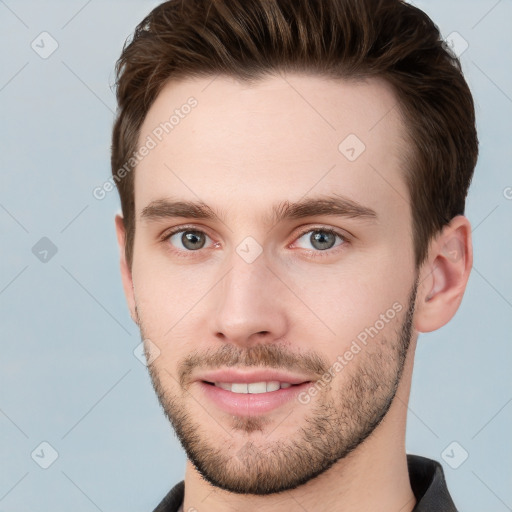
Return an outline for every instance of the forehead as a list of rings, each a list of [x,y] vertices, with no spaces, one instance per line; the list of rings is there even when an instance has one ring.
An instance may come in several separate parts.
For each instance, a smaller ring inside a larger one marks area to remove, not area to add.
[[[149,148],[137,166],[135,174],[135,194],[136,216],[149,202],[169,196],[192,200],[199,199],[210,205],[224,208],[228,200],[234,207],[243,205],[246,210],[264,203],[299,199],[309,193],[325,194],[335,191],[360,202],[370,202],[374,208],[406,209],[408,193],[401,172],[401,158],[407,147],[404,137],[405,131],[398,109],[397,100],[391,87],[382,80],[355,81],[337,80],[302,74],[289,74],[268,77],[253,84],[244,84],[231,77],[224,76],[184,79],[166,84],[147,113],[139,135],[139,154],[144,146]]]

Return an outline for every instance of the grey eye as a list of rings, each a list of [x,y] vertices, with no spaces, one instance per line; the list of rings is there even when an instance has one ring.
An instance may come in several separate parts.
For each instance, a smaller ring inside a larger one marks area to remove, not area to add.
[[[340,245],[345,242],[345,238],[334,231],[329,229],[313,229],[302,234],[297,240],[305,239],[310,246],[302,247],[309,250],[313,249],[317,251],[324,251],[335,247],[337,238],[342,242],[336,245]]]
[[[189,230],[183,230],[173,234],[169,237],[169,241],[176,246],[176,242],[178,239],[184,249],[192,251],[200,249],[204,247],[206,241],[207,235],[201,231]]]

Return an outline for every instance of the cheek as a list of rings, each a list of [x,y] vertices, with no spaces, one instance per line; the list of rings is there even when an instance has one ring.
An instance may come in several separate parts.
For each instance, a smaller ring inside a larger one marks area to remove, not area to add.
[[[406,303],[409,291],[408,273],[402,265],[403,272],[398,270],[399,266],[390,264],[392,260],[383,257],[363,269],[344,269],[324,268],[319,272],[311,271],[298,273],[289,276],[289,281],[297,284],[297,295],[303,304],[296,306],[295,312],[289,310],[295,324],[308,331],[307,336],[313,336],[318,341],[317,348],[335,357],[344,351],[356,338],[364,339],[369,330],[376,339],[394,337],[397,329],[398,318],[407,307]]]
[[[138,312],[144,325],[154,336],[159,338],[173,335],[169,330],[175,325],[190,322],[190,317],[194,315],[194,309],[215,283],[212,267],[197,265],[187,265],[171,263],[169,260],[158,255],[152,254],[149,250],[145,255],[142,250],[134,262],[132,275]]]

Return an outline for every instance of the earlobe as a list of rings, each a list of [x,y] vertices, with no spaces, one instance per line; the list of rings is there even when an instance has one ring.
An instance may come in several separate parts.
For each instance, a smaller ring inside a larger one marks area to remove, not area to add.
[[[422,284],[419,289],[417,299],[417,314],[415,318],[415,328],[420,332],[430,332],[438,329],[450,321],[458,310],[464,294],[472,266],[473,260],[470,223],[465,216],[459,215],[454,218],[431,243],[429,254],[420,274],[420,280]]]
[[[115,219],[116,234],[120,253],[120,268],[123,287],[132,320],[138,325],[138,316],[136,311],[136,307],[134,295],[134,289],[133,285],[132,272],[126,259],[125,252],[126,236],[123,216],[120,214],[116,214]]]

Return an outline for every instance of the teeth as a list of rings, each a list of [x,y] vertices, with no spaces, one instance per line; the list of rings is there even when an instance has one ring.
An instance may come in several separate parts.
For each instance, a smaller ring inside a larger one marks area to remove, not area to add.
[[[243,391],[242,387],[240,392],[247,392],[253,394],[267,393],[267,384],[264,382],[260,382],[258,383],[253,383],[247,384],[247,391]],[[233,392],[233,388],[232,386],[232,390]]]
[[[269,381],[271,382],[243,383],[222,383],[218,382],[214,383],[216,386],[234,393],[253,394],[259,394],[269,392],[276,391],[283,388],[287,388],[291,387],[292,383],[281,383],[277,381]]]
[[[233,383],[231,386],[231,391],[235,393],[248,393],[248,384],[244,383]]]
[[[280,389],[280,383],[276,381],[270,381],[272,382],[267,382],[265,387],[265,383],[260,383],[263,384],[261,393],[262,392],[268,392],[275,391]],[[256,391],[252,391],[250,392],[254,392]]]

